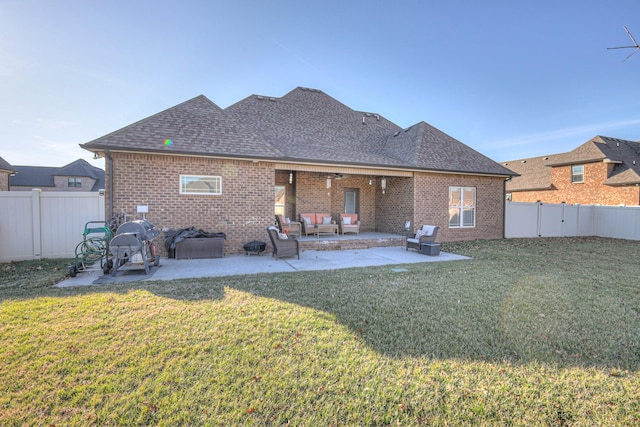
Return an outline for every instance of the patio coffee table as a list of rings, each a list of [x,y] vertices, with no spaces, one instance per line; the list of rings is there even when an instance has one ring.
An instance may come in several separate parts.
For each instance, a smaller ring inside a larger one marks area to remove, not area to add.
[[[314,228],[314,233],[316,237],[320,237],[320,233],[336,235],[337,237],[338,231],[338,225],[336,224],[316,224]]]

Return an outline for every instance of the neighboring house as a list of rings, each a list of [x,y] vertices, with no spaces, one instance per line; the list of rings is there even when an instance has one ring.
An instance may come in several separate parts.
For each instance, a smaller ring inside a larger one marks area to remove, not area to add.
[[[274,212],[282,212],[286,217],[297,219],[301,213],[358,213],[362,231],[401,233],[408,219],[414,227],[424,224],[440,225],[439,238],[444,241],[502,237],[504,216],[504,182],[513,172],[424,122],[403,129],[377,113],[355,111],[319,90],[296,88],[281,98],[253,95],[223,109],[201,95],[80,146],[104,158],[107,176],[106,217],[121,211],[134,215],[138,206],[147,206],[146,218],[160,229],[176,229],[194,226],[209,232],[223,232],[227,234],[226,252],[242,252],[241,244],[253,240],[268,241],[266,227],[274,223]]]
[[[12,166],[16,174],[9,178],[10,191],[29,191],[36,188],[46,191],[98,191],[105,188],[105,171],[101,169],[91,165],[86,161],[81,158],[67,165],[62,167],[18,166]]]
[[[517,202],[531,202],[581,204],[620,205],[640,205],[640,143],[603,136],[596,136],[570,152],[539,157],[503,162],[503,165],[520,175],[506,182],[507,198]]]
[[[9,191],[9,177],[15,173],[15,169],[6,161],[0,156],[0,191]]]

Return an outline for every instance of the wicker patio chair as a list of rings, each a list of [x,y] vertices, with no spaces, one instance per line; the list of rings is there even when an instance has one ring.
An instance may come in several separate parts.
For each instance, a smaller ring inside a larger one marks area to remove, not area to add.
[[[414,236],[406,238],[406,250],[408,251],[409,248],[413,248],[419,251],[421,250],[421,244],[428,242],[435,242],[436,236],[439,228],[438,226],[424,225],[420,229]]]
[[[300,259],[299,247],[299,241],[296,239],[291,239],[289,238],[283,239],[279,237],[279,232],[278,228],[274,226],[267,227],[267,229],[273,248],[273,252],[272,254],[276,259],[280,257],[288,257],[297,256],[298,259]]]

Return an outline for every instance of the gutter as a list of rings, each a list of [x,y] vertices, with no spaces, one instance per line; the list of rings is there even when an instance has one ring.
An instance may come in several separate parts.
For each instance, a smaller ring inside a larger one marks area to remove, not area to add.
[[[113,193],[114,195],[113,182],[114,182],[113,175],[113,163],[112,158],[108,149],[105,149],[104,152],[105,157],[108,161],[109,186],[109,207],[110,211],[109,216],[109,221],[114,215],[114,208],[113,204],[114,198]]]

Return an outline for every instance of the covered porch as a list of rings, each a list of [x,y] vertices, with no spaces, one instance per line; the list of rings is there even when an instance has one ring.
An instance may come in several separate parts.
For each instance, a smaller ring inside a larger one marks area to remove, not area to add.
[[[384,246],[402,246],[406,220],[414,223],[414,172],[405,170],[376,169],[289,164],[278,164],[275,169],[275,213],[280,214],[292,221],[301,221],[300,214],[329,214],[337,225],[341,213],[357,214],[360,222],[359,234],[350,234],[335,236],[323,236],[320,240],[316,237],[303,235],[300,240],[303,248],[325,248],[330,250]]]

